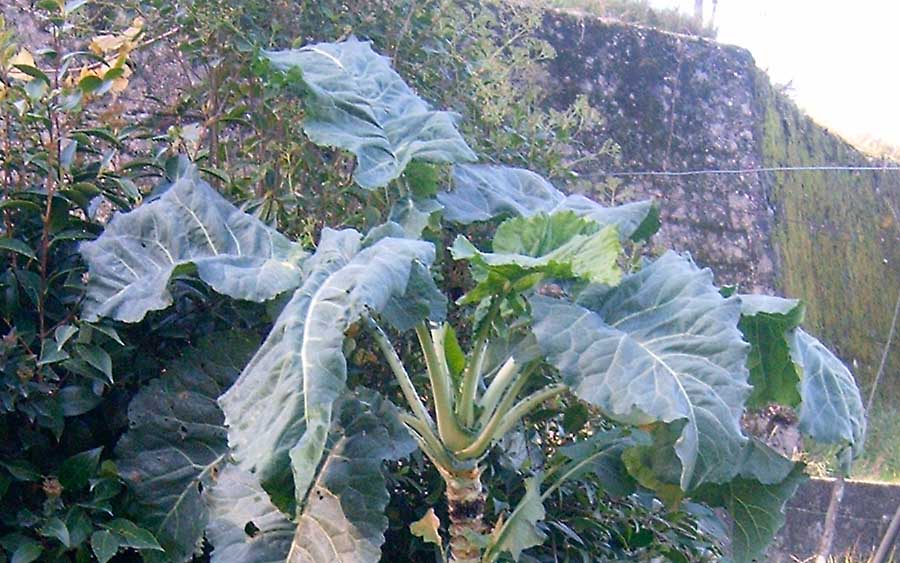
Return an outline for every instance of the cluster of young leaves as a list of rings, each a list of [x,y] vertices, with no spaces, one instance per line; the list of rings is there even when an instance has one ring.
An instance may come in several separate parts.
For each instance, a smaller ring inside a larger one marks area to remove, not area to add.
[[[213,546],[212,561],[272,561],[378,560],[388,522],[383,511],[389,500],[381,460],[404,459],[417,445],[444,472],[474,465],[531,411],[566,390],[616,424],[615,429],[557,449],[543,468],[524,479],[524,495],[488,536],[466,538],[483,546],[483,561],[519,556],[546,540],[544,501],[566,484],[591,475],[612,495],[651,491],[671,506],[692,499],[730,510],[734,523],[733,560],[749,561],[760,554],[781,523],[783,506],[803,477],[803,467],[741,432],[740,419],[750,394],[760,403],[785,401],[799,408],[801,429],[814,441],[837,444],[851,452],[861,447],[865,423],[858,391],[848,370],[818,342],[799,328],[798,303],[771,297],[731,295],[713,285],[711,272],[698,268],[688,256],[670,252],[631,271],[623,270],[622,246],[650,236],[659,224],[650,201],[608,209],[581,196],[567,196],[530,170],[467,163],[474,157],[455,127],[454,115],[430,109],[368,44],[352,39],[268,54],[272,65],[293,72],[304,83],[305,131],[311,140],[350,152],[357,158],[352,178],[363,191],[396,185],[409,162],[453,163],[451,189],[431,198],[409,196],[389,214],[393,219],[366,232],[325,229],[311,256],[262,222],[232,207],[188,165],[157,199],[115,219],[98,240],[81,246],[91,270],[83,317],[135,322],[172,302],[166,286],[173,273],[190,269],[213,289],[238,300],[263,301],[292,290],[267,338],[236,380],[218,400],[225,418],[212,409],[202,432],[193,432],[188,419],[162,443],[165,449],[134,465],[132,487],[150,479],[171,494],[142,501],[155,503],[144,514],[167,554],[179,560],[194,552],[204,533]],[[459,303],[472,303],[477,336],[467,357],[446,321],[447,304],[429,272],[436,259],[435,245],[421,237],[435,213],[448,223],[465,224],[509,216],[496,230],[490,254],[461,237],[452,248],[453,257],[470,261],[476,285]],[[410,413],[367,389],[349,387],[345,336],[359,324],[367,325],[397,380]],[[402,336],[415,327],[425,355],[437,427],[380,323]],[[126,451],[136,452],[172,423],[167,410],[144,413],[149,428]],[[441,544],[433,517],[416,527],[419,533]],[[224,385],[221,380],[202,399],[208,404]],[[519,392],[535,391],[517,403]]]

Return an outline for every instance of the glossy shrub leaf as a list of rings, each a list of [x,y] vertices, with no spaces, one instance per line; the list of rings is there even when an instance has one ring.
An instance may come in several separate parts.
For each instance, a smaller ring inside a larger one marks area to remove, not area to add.
[[[686,491],[705,481],[722,482],[733,476],[745,442],[740,427],[741,408],[749,391],[746,366],[747,346],[737,328],[740,312],[740,300],[723,298],[712,284],[712,273],[695,266],[691,259],[669,252],[637,273],[624,278],[617,288],[592,287],[580,294],[578,304],[535,295],[531,300],[535,322],[533,331],[549,362],[561,372],[563,379],[578,397],[601,408],[608,417],[626,424],[643,425],[656,422],[684,424],[674,446],[681,463],[680,487]]]
[[[362,390],[359,394],[343,399],[335,408],[335,422],[330,434],[326,453],[298,518],[298,524],[288,561],[292,563],[379,562],[388,522],[385,510],[390,499],[382,469],[383,462],[407,457],[416,447],[409,433],[399,421],[396,407],[373,392]],[[315,473],[317,468],[313,466],[298,468],[297,464],[309,463],[301,456],[291,458],[299,474]]]
[[[118,551],[122,544],[123,539],[115,533],[108,530],[99,530],[92,533],[90,539],[91,548],[95,556],[100,563],[107,563]]]
[[[100,404],[102,397],[97,395],[91,388],[80,385],[69,385],[59,390],[59,395],[62,406],[64,416],[69,417],[80,415],[90,411]]]
[[[172,561],[186,561],[198,549],[208,517],[202,496],[212,486],[216,473],[223,464],[228,452],[227,435],[223,415],[216,401],[220,394],[235,381],[259,342],[251,336],[234,333],[212,335],[183,353],[163,374],[140,390],[129,405],[129,428],[117,445],[116,454],[120,473],[127,481],[134,496],[136,523],[152,531]]]
[[[160,551],[164,551],[154,536],[150,531],[135,524],[130,520],[122,518],[117,518],[109,522],[103,524],[103,527],[117,535],[120,540],[120,545],[140,550]]]
[[[747,402],[747,408],[762,408],[771,402],[793,407],[801,403],[798,386],[799,374],[790,354],[787,338],[787,333],[797,327],[803,321],[804,309],[801,301],[761,295],[739,295],[742,306],[742,313],[739,327],[746,341],[751,345],[748,362],[748,368],[750,372],[750,382],[753,388]]]
[[[264,301],[298,285],[300,281],[299,261],[305,254],[301,248],[255,218],[236,208],[199,177],[193,166],[185,164],[181,176],[158,198],[128,213],[115,216],[98,239],[81,245],[80,250],[89,266],[89,282],[83,310],[85,320],[108,317],[127,322],[138,322],[150,311],[164,309],[172,303],[172,297],[167,288],[171,276],[179,266],[194,264],[199,276],[216,291],[237,299]]]
[[[98,466],[103,448],[99,447],[94,449],[81,452],[68,458],[60,464],[58,479],[63,488],[72,492],[79,489],[86,487],[90,478],[94,476]]]
[[[414,159],[435,162],[461,162],[475,160],[475,156],[455,127],[457,116],[451,113],[433,110],[407,86],[401,77],[391,68],[389,60],[373,51],[370,43],[351,38],[338,43],[320,43],[298,49],[265,53],[273,66],[282,70],[299,69],[310,94],[306,102],[307,115],[303,124],[305,132],[314,143],[345,149],[357,155],[357,165],[353,178],[364,189],[376,189],[399,177],[409,162]]]
[[[215,485],[205,498],[209,510],[210,518],[207,528],[207,536],[213,547],[211,563],[283,563],[289,551],[296,526],[273,505],[266,493],[252,474],[242,471],[239,467],[229,464],[221,471]]]
[[[33,249],[23,241],[14,238],[2,237],[0,240],[0,251],[8,251],[16,253],[31,259],[38,259]]]
[[[456,165],[453,170],[453,190],[438,194],[438,200],[444,207],[444,218],[451,222],[467,224],[503,216],[518,216],[527,217],[540,213],[551,213],[567,210],[603,225],[616,225],[620,238],[628,239],[638,232],[642,238],[650,237],[658,226],[658,215],[651,201],[636,202],[611,208],[605,207],[581,195],[566,195],[536,173],[523,169],[492,165]]]
[[[39,532],[42,536],[56,539],[64,546],[68,548],[72,547],[71,538],[70,533],[65,523],[58,517],[50,517],[40,529]]]
[[[296,460],[302,456],[310,467],[316,467],[322,456],[331,422],[332,403],[344,390],[347,366],[342,349],[345,330],[364,315],[384,310],[392,296],[406,293],[414,263],[429,266],[434,258],[434,247],[430,243],[405,239],[385,238],[361,250],[361,235],[354,230],[336,231],[325,229],[317,253],[307,261],[305,281],[282,311],[268,337],[235,384],[220,400],[229,426],[229,440],[236,462],[242,470],[254,473],[279,506],[288,508],[292,500],[289,454]],[[303,498],[315,475],[307,472],[294,475],[298,495]]]
[[[726,484],[706,484],[693,495],[695,499],[715,507],[721,507],[727,510],[732,520],[732,560],[736,563],[751,563],[760,559],[785,520],[784,513],[785,504],[794,494],[798,486],[807,479],[802,467],[798,464],[781,482],[765,485],[754,479],[738,478]]]
[[[32,543],[22,543],[13,553],[10,563],[30,563],[39,559],[45,549],[37,542]]]
[[[859,390],[851,373],[841,361],[819,341],[801,329],[796,329],[790,338],[791,356],[801,370],[800,393],[802,399],[799,415],[799,426],[801,431],[821,443],[850,445],[856,454],[862,450],[866,428],[865,412]]]

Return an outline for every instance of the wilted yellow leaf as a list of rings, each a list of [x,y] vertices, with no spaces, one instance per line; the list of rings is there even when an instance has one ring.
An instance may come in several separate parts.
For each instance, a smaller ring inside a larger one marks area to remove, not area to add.
[[[9,60],[9,76],[14,79],[25,81],[31,81],[33,77],[15,68],[13,65],[22,65],[36,67],[35,61],[31,53],[27,49],[23,48]]]
[[[130,41],[134,41],[143,29],[145,23],[144,19],[140,17],[136,17],[133,21],[131,26],[123,32],[123,36]]]
[[[112,93],[117,95],[126,90],[129,83],[129,80],[123,76],[114,80],[110,89]]]
[[[442,539],[439,533],[440,521],[434,512],[434,508],[429,508],[425,515],[419,520],[409,525],[409,529],[412,534],[421,538],[427,543],[431,543],[442,546]]]
[[[102,79],[102,71],[98,66],[85,65],[78,69],[72,69],[65,80],[65,85],[68,87],[74,87],[81,83],[82,80],[90,76],[93,76]],[[78,71],[76,76],[74,71]]]
[[[89,45],[89,49],[97,55],[102,55],[110,52],[119,50],[122,46],[125,40],[124,36],[106,35],[100,35],[92,38]]]

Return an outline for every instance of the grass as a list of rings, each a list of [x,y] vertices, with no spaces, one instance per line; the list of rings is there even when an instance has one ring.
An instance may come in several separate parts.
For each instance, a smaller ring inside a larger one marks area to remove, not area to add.
[[[716,37],[716,30],[710,26],[699,23],[691,17],[683,14],[677,9],[652,7],[649,0],[536,0],[537,3],[547,7],[577,12],[615,19],[628,23],[642,25],[676,33],[712,38]]]
[[[872,412],[868,413],[868,428],[864,454],[855,462],[852,474],[854,479],[900,482],[900,417],[896,406],[898,402],[894,400],[880,402],[873,405]]]

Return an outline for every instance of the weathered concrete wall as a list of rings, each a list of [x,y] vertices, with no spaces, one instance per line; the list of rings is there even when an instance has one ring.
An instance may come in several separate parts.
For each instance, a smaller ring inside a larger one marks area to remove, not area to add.
[[[739,283],[743,291],[780,293],[807,300],[806,326],[836,349],[866,388],[877,368],[900,283],[900,220],[891,210],[900,210],[900,175],[893,173],[812,171],[682,176],[643,176],[626,181],[635,196],[652,196],[660,200],[663,222],[661,242],[691,252],[699,263],[712,267],[720,283]],[[561,107],[583,93],[609,119],[604,129],[585,141],[588,150],[597,149],[609,135],[623,147],[618,171],[679,171],[827,165],[872,165],[868,158],[809,119],[773,87],[747,51],[705,40],[589,18],[557,14],[546,17],[545,35],[558,51],[547,83]],[[871,553],[900,501],[900,488],[849,482],[837,523],[835,553]],[[815,554],[830,496],[830,482],[815,480],[803,486],[789,505],[786,525],[768,558],[774,563],[803,560]],[[887,368],[887,392],[897,398],[900,386],[889,381],[900,368],[900,349],[896,349]],[[603,181],[603,170],[586,169],[582,174]]]
[[[896,508],[900,503],[900,487],[876,483],[847,481],[835,529],[834,553],[853,553],[863,561],[874,552],[887,528]],[[786,524],[780,533],[769,559],[769,563],[790,563],[807,560],[814,556],[823,532],[824,519],[829,503],[833,481],[829,479],[813,479],[802,486],[788,505],[786,512]]]
[[[698,262],[712,267],[720,283],[739,283],[743,291],[779,293],[803,298],[808,302],[807,328],[830,343],[851,364],[864,387],[871,381],[886,336],[900,283],[900,226],[889,208],[900,209],[900,174],[885,172],[772,172],[681,176],[644,176],[626,180],[635,196],[653,196],[661,202],[663,222],[660,241],[691,252]],[[706,40],[569,14],[549,14],[543,32],[558,53],[550,64],[548,85],[560,107],[583,93],[608,118],[607,126],[585,141],[588,150],[596,149],[610,136],[622,146],[620,171],[666,171],[748,169],[787,165],[871,164],[867,158],[802,114],[788,99],[778,93],[745,50]],[[887,371],[900,369],[900,352],[897,348]],[[602,181],[603,170],[586,169],[583,174]]]

